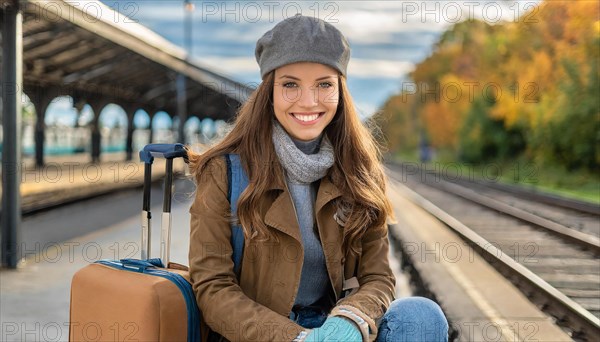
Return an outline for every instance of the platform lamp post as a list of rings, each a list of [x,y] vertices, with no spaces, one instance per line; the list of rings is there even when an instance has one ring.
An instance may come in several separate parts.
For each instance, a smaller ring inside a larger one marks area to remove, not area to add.
[[[186,77],[183,73],[179,73],[176,81],[177,95],[177,111],[179,119],[178,134],[178,140],[182,143],[187,143],[185,135],[184,125],[187,120],[187,104],[186,81]],[[192,53],[192,42],[191,38],[192,30],[192,16],[195,5],[189,0],[184,0],[184,45],[186,52],[186,66]]]

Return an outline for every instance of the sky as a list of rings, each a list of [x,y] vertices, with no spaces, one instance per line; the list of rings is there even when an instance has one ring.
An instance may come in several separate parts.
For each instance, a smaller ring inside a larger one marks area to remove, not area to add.
[[[300,12],[305,15],[316,16],[333,24],[347,36],[351,47],[351,60],[348,67],[348,77],[350,90],[361,113],[370,114],[392,93],[398,89],[401,78],[408,73],[416,62],[424,58],[441,30],[432,25],[401,25],[400,8],[396,2],[368,2],[350,1],[340,2],[290,1],[285,3],[277,2],[209,2],[205,1],[197,4],[193,13],[192,54],[197,61],[218,72],[245,83],[260,83],[259,69],[254,56],[255,42],[279,21]],[[142,23],[177,45],[184,46],[184,33],[182,2],[148,1],[139,7],[137,15]]]
[[[254,57],[254,49],[257,40],[278,22],[297,13],[317,17],[334,25],[347,37],[351,48],[351,58],[348,67],[348,84],[361,118],[368,117],[378,110],[389,96],[399,92],[404,82],[410,82],[407,76],[417,63],[428,56],[440,34],[454,23],[471,18],[483,19],[491,23],[514,20],[527,9],[535,5],[536,1],[310,1],[192,1],[195,7],[192,13],[192,41],[191,54],[197,63],[223,75],[243,83],[256,84],[260,82],[259,69]],[[184,0],[160,0],[132,1],[110,0],[102,3],[129,17],[131,21],[145,26],[174,44],[184,47]],[[75,122],[73,114],[67,114],[70,104],[66,101],[57,101],[54,115],[49,108],[47,122]],[[108,126],[125,119],[117,106],[107,108],[100,119]],[[144,116],[137,116],[135,124],[145,126]],[[158,126],[169,122],[163,118]]]

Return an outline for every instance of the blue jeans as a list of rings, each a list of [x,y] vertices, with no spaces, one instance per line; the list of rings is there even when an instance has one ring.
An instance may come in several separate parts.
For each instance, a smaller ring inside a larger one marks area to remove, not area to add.
[[[448,341],[448,323],[439,305],[429,299],[422,297],[409,297],[398,299],[393,301],[381,320],[378,330],[379,330],[376,342],[429,342]],[[327,317],[326,313],[315,310],[299,310],[290,314],[290,319],[307,329],[319,327],[323,324]]]

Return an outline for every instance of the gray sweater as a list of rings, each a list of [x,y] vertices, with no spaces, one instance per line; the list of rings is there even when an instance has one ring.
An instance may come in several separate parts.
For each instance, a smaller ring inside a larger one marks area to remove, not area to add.
[[[311,184],[304,184],[296,183],[287,178],[285,178],[293,200],[300,228],[303,243],[304,255],[304,259],[300,283],[295,303],[295,305],[306,306],[313,304],[326,295],[330,287],[330,281],[327,271],[323,249],[318,237],[318,232],[315,232],[316,228],[314,208],[318,183],[318,181]],[[300,141],[292,138],[295,144],[300,150],[306,154],[313,154],[318,152],[320,144],[320,137],[308,142]]]

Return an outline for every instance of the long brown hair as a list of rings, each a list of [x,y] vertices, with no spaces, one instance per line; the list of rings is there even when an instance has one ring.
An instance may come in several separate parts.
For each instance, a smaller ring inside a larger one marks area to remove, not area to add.
[[[340,97],[336,114],[325,131],[333,146],[335,155],[335,162],[329,171],[332,181],[341,191],[342,195],[338,202],[337,221],[344,226],[343,250],[350,248],[354,251],[366,229],[385,225],[387,218],[394,218],[392,207],[386,195],[386,183],[379,146],[367,127],[359,119],[350,94],[347,88],[345,77],[340,75],[339,80]],[[264,172],[265,167],[281,167],[272,143],[272,121],[274,117],[273,100],[274,72],[270,72],[240,109],[232,129],[223,140],[202,154],[197,154],[189,151],[190,168],[198,182],[210,159],[229,153],[240,154],[242,163],[250,181],[248,186],[239,197],[237,216],[247,238],[254,236],[261,238],[271,238],[272,234],[262,220],[257,210],[259,202],[273,181],[284,182],[284,179],[273,180],[274,175],[282,175],[283,172]]]

